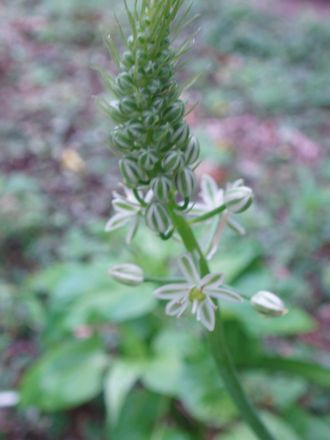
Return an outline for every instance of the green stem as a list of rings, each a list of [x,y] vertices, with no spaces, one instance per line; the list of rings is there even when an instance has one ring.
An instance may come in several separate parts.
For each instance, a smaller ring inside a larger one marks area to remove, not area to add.
[[[237,373],[227,346],[222,322],[219,314],[214,331],[208,333],[208,339],[211,351],[224,384],[228,392],[235,403],[245,421],[260,440],[275,440],[273,436],[268,430],[258,415],[255,409],[247,397],[238,377]],[[168,210],[174,226],[181,237],[184,244],[188,252],[199,255],[201,277],[207,275],[210,271],[204,255],[190,226],[184,218],[176,213],[173,208],[173,204],[169,204]]]

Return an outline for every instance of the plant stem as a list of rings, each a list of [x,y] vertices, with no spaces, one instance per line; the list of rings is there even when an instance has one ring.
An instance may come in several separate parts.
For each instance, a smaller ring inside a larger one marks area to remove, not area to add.
[[[219,314],[214,331],[208,333],[208,339],[212,354],[216,363],[219,372],[223,380],[224,385],[240,412],[242,417],[251,429],[260,440],[275,440],[273,436],[268,430],[258,415],[255,409],[247,397],[239,379],[229,351],[227,345],[222,322]],[[173,204],[169,204],[168,210],[174,226],[181,237],[184,244],[188,252],[198,255],[199,259],[201,276],[205,276],[210,272],[208,264],[196,238],[190,226],[183,216],[179,216],[173,209]]]

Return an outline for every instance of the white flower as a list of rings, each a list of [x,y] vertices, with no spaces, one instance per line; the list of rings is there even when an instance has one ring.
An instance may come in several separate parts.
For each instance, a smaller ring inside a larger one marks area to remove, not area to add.
[[[213,299],[224,299],[239,302],[243,301],[241,296],[233,290],[223,285],[223,274],[209,274],[201,278],[191,256],[185,255],[179,260],[179,267],[187,282],[165,285],[155,290],[154,294],[159,299],[163,299],[169,301],[166,307],[166,313],[171,316],[180,317],[188,307],[192,307],[192,312],[201,323],[211,332],[215,326],[215,313],[216,305]]]
[[[108,273],[112,278],[121,283],[127,285],[132,286],[136,286],[141,284],[144,280],[144,276],[143,271],[139,266],[132,264],[119,264],[114,266],[109,269]]]
[[[282,300],[278,296],[271,292],[265,291],[261,291],[253,295],[251,299],[251,303],[254,309],[260,313],[269,316],[275,317],[282,316],[288,313],[288,311],[285,306]]]
[[[137,231],[138,225],[144,211],[144,207],[140,203],[132,191],[124,186],[125,195],[122,195],[116,192],[113,193],[113,200],[112,204],[115,211],[115,214],[110,218],[105,227],[105,230],[108,232],[115,230],[122,227],[126,225],[130,225],[128,233],[126,237],[126,242],[130,243]],[[148,192],[143,199],[147,204],[152,198],[152,192],[148,190]]]

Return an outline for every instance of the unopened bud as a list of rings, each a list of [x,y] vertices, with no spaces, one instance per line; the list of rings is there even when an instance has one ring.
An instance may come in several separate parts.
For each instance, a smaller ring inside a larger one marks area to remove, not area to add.
[[[200,147],[199,142],[196,137],[192,136],[184,152],[184,154],[185,160],[187,165],[192,165],[196,163],[199,158],[200,152]]]
[[[161,234],[165,234],[170,229],[171,225],[171,221],[169,216],[165,208],[161,203],[157,202],[153,202],[147,207],[145,215],[146,222],[149,227],[155,231]]]
[[[175,171],[183,167],[184,165],[184,159],[182,154],[181,151],[174,150],[169,152],[165,155],[165,156],[162,162],[162,167],[164,171],[171,172]]]
[[[132,286],[136,286],[141,284],[144,280],[144,276],[143,271],[139,266],[132,264],[118,264],[109,269],[108,273],[112,278],[121,283],[127,285]]]
[[[173,144],[177,144],[179,146],[184,145],[188,140],[190,132],[188,125],[185,123],[183,123],[183,124],[179,126],[180,127],[176,129],[172,135],[171,140],[171,141]]]
[[[254,309],[260,313],[268,316],[275,317],[286,315],[288,312],[282,300],[278,296],[273,293],[266,291],[261,291],[253,295],[251,299],[251,303]]]
[[[249,187],[242,185],[240,181],[238,181],[224,191],[224,201],[231,211],[235,213],[239,213],[247,210],[253,201],[253,191]]]
[[[155,196],[160,200],[166,201],[168,200],[172,185],[171,181],[168,177],[164,176],[154,178],[151,182],[151,186]]]
[[[120,171],[126,183],[130,186],[134,186],[140,183],[145,179],[145,176],[143,172],[137,164],[131,159],[124,159],[120,160],[119,165]]]
[[[182,197],[191,197],[193,194],[195,190],[196,186],[196,181],[194,173],[191,169],[187,167],[177,173],[176,178],[176,186],[178,191]]]

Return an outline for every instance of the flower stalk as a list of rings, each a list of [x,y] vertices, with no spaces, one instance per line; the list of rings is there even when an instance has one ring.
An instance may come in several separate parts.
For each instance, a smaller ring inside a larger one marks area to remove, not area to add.
[[[111,232],[123,227],[129,227],[126,239],[127,245],[133,240],[142,221],[161,239],[168,240],[174,234],[179,237],[186,252],[178,261],[183,277],[178,280],[164,280],[145,275],[141,268],[133,264],[118,264],[108,272],[116,281],[133,286],[147,281],[159,285],[153,294],[159,299],[168,301],[165,309],[167,314],[178,318],[189,311],[208,331],[207,337],[212,355],[228,391],[244,419],[260,440],[274,440],[247,398],[238,377],[227,346],[220,314],[217,309],[222,300],[243,301],[244,296],[224,284],[225,274],[210,272],[208,261],[217,251],[219,240],[226,225],[242,236],[246,232],[235,218],[253,203],[253,192],[240,179],[221,190],[210,176],[203,176],[199,198],[195,201],[196,181],[194,170],[199,161],[200,144],[185,120],[186,111],[184,103],[180,97],[181,91],[175,80],[174,74],[180,57],[187,52],[189,41],[174,49],[171,44],[171,31],[177,33],[181,25],[189,21],[189,9],[180,13],[185,0],[135,0],[134,11],[130,10],[125,3],[131,34],[128,38],[120,31],[126,50],[121,56],[110,35],[107,40],[109,50],[119,70],[116,78],[101,72],[108,90],[114,99],[109,102],[105,100],[100,104],[114,123],[110,138],[110,146],[120,156],[119,167],[123,182],[124,193],[114,192],[113,201],[114,214],[106,224],[106,231]],[[273,316],[279,316],[280,302],[269,295],[251,302],[254,307]],[[196,224],[205,226],[211,248],[203,249],[192,229]]]

